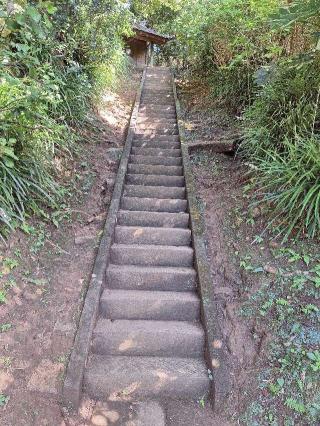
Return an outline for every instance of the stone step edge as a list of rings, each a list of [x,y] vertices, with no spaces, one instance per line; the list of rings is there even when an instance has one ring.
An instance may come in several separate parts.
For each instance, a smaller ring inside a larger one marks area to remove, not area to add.
[[[111,234],[113,236],[116,219],[125,182],[125,178],[135,131],[136,123],[139,112],[142,93],[145,82],[147,69],[145,68],[142,75],[141,80],[134,103],[130,119],[125,143],[118,170],[111,201],[94,265],[83,306],[77,331],[68,364],[62,389],[62,403],[69,408],[78,409],[81,400],[83,379],[88,356],[94,327],[99,308],[99,302],[103,283],[104,283],[106,270],[112,242]]]

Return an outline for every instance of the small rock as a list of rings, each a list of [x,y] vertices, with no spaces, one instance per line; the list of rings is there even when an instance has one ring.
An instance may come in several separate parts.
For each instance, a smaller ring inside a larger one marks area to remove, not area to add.
[[[274,249],[279,248],[279,243],[275,241],[270,241],[269,243],[269,247]]]
[[[277,274],[278,271],[276,267],[269,265],[265,265],[264,268],[265,272],[266,272],[273,275]]]
[[[106,155],[108,164],[118,164],[120,160],[123,150],[122,148],[112,148],[108,149]]]
[[[58,333],[65,334],[69,333],[73,334],[75,330],[75,326],[74,323],[57,320],[54,326],[54,328],[53,332]]]
[[[0,392],[2,392],[6,390],[14,381],[14,377],[10,373],[2,371],[0,373]]]
[[[37,300],[39,296],[39,295],[28,290],[24,290],[22,296],[25,300],[32,301]]]
[[[92,417],[91,422],[94,426],[108,426],[108,421],[103,415],[97,414]]]
[[[218,287],[214,289],[215,294],[220,294],[224,295],[231,296],[233,295],[233,291],[232,288],[226,287]]]
[[[113,178],[108,178],[107,180],[106,178],[106,183],[108,188],[113,188],[115,183],[115,179]]]
[[[81,245],[89,243],[94,241],[94,236],[92,235],[84,235],[86,236],[81,236],[75,237],[75,244],[77,245]]]
[[[16,294],[17,295],[21,295],[22,291],[19,287],[15,286],[13,287],[12,288],[12,292]]]
[[[261,216],[261,209],[259,207],[255,207],[252,211],[252,216],[253,218],[257,218]]]
[[[105,220],[106,214],[104,212],[98,215],[95,215],[89,218],[87,221],[88,224],[96,222],[95,223],[101,222]]]

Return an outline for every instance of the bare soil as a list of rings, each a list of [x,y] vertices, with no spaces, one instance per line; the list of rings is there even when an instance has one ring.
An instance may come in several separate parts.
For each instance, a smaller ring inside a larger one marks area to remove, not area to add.
[[[68,165],[70,199],[56,215],[58,227],[35,219],[30,219],[30,236],[20,231],[13,232],[6,244],[0,247],[0,288],[6,292],[6,302],[0,304],[0,394],[2,398],[0,405],[0,424],[6,426],[45,426],[80,425],[91,408],[90,401],[82,409],[83,416],[71,418],[64,412],[60,403],[60,394],[66,365],[72,346],[83,301],[112,192],[118,161],[125,138],[126,130],[140,75],[136,74],[115,91],[106,92],[100,107],[90,115],[91,125],[82,129],[82,141],[79,145],[79,153]]]

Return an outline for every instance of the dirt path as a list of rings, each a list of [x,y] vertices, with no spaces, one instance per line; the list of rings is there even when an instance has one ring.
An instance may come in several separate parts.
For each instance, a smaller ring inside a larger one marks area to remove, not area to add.
[[[29,235],[17,231],[10,237],[7,247],[1,245],[0,258],[0,287],[6,295],[6,301],[0,305],[1,328],[0,339],[0,395],[0,424],[6,426],[34,426],[81,425],[80,418],[68,418],[68,413],[62,411],[59,399],[66,364],[72,344],[83,299],[90,274],[112,190],[119,157],[124,140],[124,135],[136,91],[139,76],[137,74],[132,80],[124,82],[125,88],[106,93],[101,107],[97,113],[91,117],[94,124],[100,128],[99,132],[82,131],[88,142],[81,143],[79,156],[74,160],[66,172],[71,178],[68,189],[71,194],[70,204],[62,206],[56,217],[58,227],[35,220],[30,221]]]

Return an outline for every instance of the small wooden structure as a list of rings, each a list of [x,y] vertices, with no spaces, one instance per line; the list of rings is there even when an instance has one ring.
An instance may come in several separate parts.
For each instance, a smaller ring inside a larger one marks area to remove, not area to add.
[[[142,22],[138,24],[134,24],[133,28],[135,35],[127,40],[127,51],[133,60],[137,68],[142,68],[148,65],[153,65],[153,60],[154,44],[163,45],[168,42],[171,38],[170,37],[161,35],[154,30],[145,26]]]

